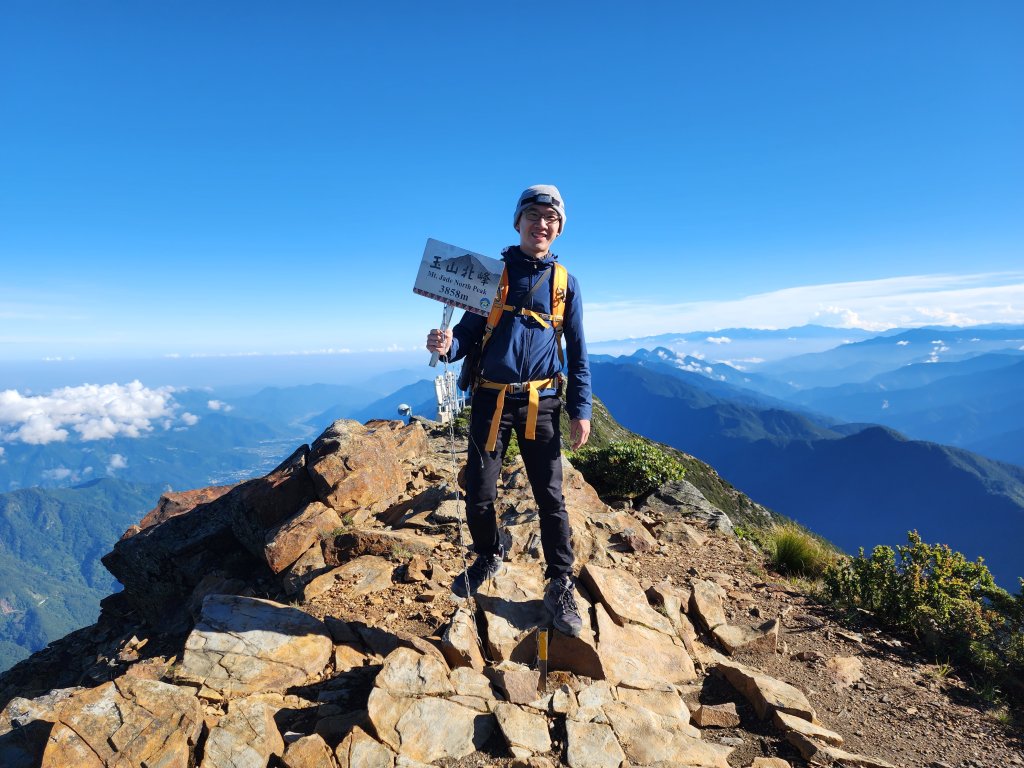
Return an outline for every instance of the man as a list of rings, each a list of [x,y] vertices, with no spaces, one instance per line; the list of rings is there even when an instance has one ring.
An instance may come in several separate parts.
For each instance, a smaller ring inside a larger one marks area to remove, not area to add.
[[[516,431],[520,451],[539,511],[542,548],[546,564],[544,604],[552,614],[554,627],[567,635],[578,636],[583,626],[573,594],[571,532],[563,498],[559,415],[562,355],[552,315],[562,315],[561,328],[568,380],[566,403],[570,418],[570,446],[575,450],[586,443],[590,433],[591,401],[590,373],[582,324],[582,301],[577,281],[569,274],[564,298],[556,296],[557,307],[551,307],[556,256],[549,249],[564,229],[567,213],[560,192],[552,185],[535,185],[523,191],[517,203],[513,221],[521,242],[502,251],[509,283],[505,307],[482,352],[479,367],[479,382],[473,394],[468,461],[466,471],[466,509],[476,560],[453,582],[452,591],[459,597],[471,597],[485,581],[501,572],[504,552],[500,548],[494,503],[502,459],[513,427]],[[468,311],[453,330],[429,332],[426,347],[452,361],[463,358],[484,336],[487,319]]]

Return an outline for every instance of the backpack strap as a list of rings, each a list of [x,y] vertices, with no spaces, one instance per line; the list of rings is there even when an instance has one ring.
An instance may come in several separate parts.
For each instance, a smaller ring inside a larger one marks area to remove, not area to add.
[[[560,364],[564,365],[564,353],[562,347],[562,339],[564,316],[564,306],[566,301],[568,282],[568,273],[565,267],[556,262],[552,265],[551,276],[551,313],[545,313],[525,308],[525,304],[529,301],[534,292],[549,275],[548,271],[537,281],[520,306],[507,304],[508,286],[507,267],[503,271],[497,294],[489,314],[481,344],[481,349],[486,346],[493,331],[501,320],[503,312],[507,312],[532,317],[545,328],[554,327],[556,334]]]
[[[552,324],[555,329],[560,366],[564,368],[565,363],[562,340],[565,306],[567,301],[568,273],[565,267],[555,261],[552,285],[552,295],[551,306]]]
[[[480,346],[481,352],[488,342],[494,330],[499,323],[506,308],[506,301],[509,289],[507,267],[505,267],[502,273],[493,303],[486,322],[485,329]]]

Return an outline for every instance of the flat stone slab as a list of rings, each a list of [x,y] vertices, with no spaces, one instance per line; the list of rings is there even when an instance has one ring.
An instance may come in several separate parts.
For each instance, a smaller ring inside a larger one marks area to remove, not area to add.
[[[729,768],[728,757],[733,748],[702,741],[680,726],[676,727],[665,718],[660,718],[648,710],[614,701],[602,707],[627,758],[639,765],[650,765],[663,763],[704,768]]]
[[[520,704],[528,704],[537,700],[540,678],[540,672],[525,665],[507,661],[503,661],[496,665],[485,669],[484,674],[494,685],[502,691],[506,699],[510,702]]]
[[[124,677],[77,693],[58,705],[41,763],[42,768],[104,768],[115,765],[148,765],[186,768],[203,724],[201,703],[191,689],[139,678]]]
[[[395,564],[381,557],[366,555],[354,559],[315,578],[306,585],[303,591],[304,600],[308,600],[337,588],[353,598],[392,588]]]
[[[415,761],[430,763],[443,758],[460,758],[479,750],[493,731],[495,720],[490,713],[453,700],[458,694],[440,654],[420,654],[413,649],[399,647],[387,656],[368,700],[368,717],[378,738],[399,756]],[[482,693],[486,690],[477,678],[473,683],[460,678],[463,689]],[[466,670],[476,676],[476,671]]]
[[[228,713],[211,729],[203,751],[204,755],[200,768],[264,768],[272,755],[281,756],[284,752],[284,742],[274,720],[275,710],[258,699],[244,699],[230,702]]]
[[[806,697],[800,690],[789,684],[737,663],[721,660],[714,666],[735,688],[749,700],[762,719],[778,710],[814,722],[816,718],[815,712]]]
[[[730,728],[741,725],[735,702],[729,702],[724,704],[712,705],[702,705],[694,713],[694,722],[701,728],[715,727],[720,728]]]
[[[626,757],[610,725],[590,722],[580,722],[570,719],[566,721],[567,743],[567,760],[570,768],[620,768]]]
[[[787,740],[798,749],[803,757],[814,764],[836,765],[842,768],[897,768],[890,763],[881,759],[848,752],[837,747],[821,744],[809,737],[796,731],[789,731],[786,735]]]
[[[774,653],[777,648],[780,623],[777,619],[773,619],[755,628],[750,628],[727,624],[722,624],[712,629],[712,634],[728,655],[733,655],[740,653]]]
[[[428,556],[441,541],[441,537],[401,530],[391,531],[376,529],[356,529],[337,535],[325,545],[325,556],[328,564],[338,565],[360,556],[371,555],[396,560],[405,560],[414,555]]]
[[[476,697],[488,700],[496,700],[497,694],[490,680],[482,673],[467,667],[460,667],[451,670],[450,680],[458,695]]]
[[[645,593],[638,580],[628,572],[606,568],[589,563],[581,570],[580,579],[594,598],[602,603],[610,616],[620,625],[631,623],[643,625],[667,635],[675,635],[675,629],[670,620],[650,606]]]
[[[690,713],[686,704],[675,689],[667,690],[642,690],[626,688],[618,688],[616,692],[616,700],[625,704],[646,709],[654,713],[671,719],[685,725],[690,722]],[[690,735],[698,735],[697,731],[693,728]]]
[[[499,727],[514,757],[526,759],[536,753],[550,752],[552,745],[548,729],[548,720],[544,715],[530,713],[508,702],[496,702],[493,712]]]
[[[388,655],[381,670],[376,677],[375,684],[397,696],[413,697],[433,695],[446,696],[455,694],[456,690],[448,676],[448,670],[443,661],[434,655],[422,654],[410,648],[400,647]]]
[[[724,606],[726,596],[722,587],[712,581],[698,579],[693,581],[690,602],[690,615],[699,617],[706,628],[713,631],[717,627],[727,623]]]
[[[669,636],[644,626],[632,624],[620,627],[609,617],[602,604],[598,603],[594,606],[598,625],[598,651],[607,680],[613,683],[628,682],[632,687],[657,688],[667,683],[683,683],[696,679],[695,667],[687,651]]]
[[[379,742],[356,725],[339,744],[335,751],[340,768],[395,768],[396,754],[387,746]],[[322,765],[315,768],[323,768]]]
[[[461,758],[480,750],[494,729],[494,717],[446,699],[432,697],[412,698],[395,696],[383,688],[375,687],[368,698],[368,714],[376,732],[383,742],[398,754],[421,762],[430,763],[443,758]]]
[[[802,718],[779,711],[776,711],[773,716],[773,723],[782,731],[793,731],[834,746],[842,746],[844,739],[840,734],[808,721]]]
[[[230,595],[210,595],[205,598],[199,622],[187,638],[178,680],[196,683],[230,696],[282,690],[309,682],[324,670],[334,650],[334,645],[325,624],[298,609],[266,600]]]

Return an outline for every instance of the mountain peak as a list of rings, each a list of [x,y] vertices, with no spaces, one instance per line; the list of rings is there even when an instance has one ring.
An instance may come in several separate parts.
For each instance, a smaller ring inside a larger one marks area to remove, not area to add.
[[[576,594],[585,623],[579,639],[551,632],[546,680],[536,666],[538,628],[548,628],[537,516],[522,462],[505,467],[499,507],[507,566],[469,605],[450,596],[450,582],[466,563],[459,531],[458,473],[447,432],[412,423],[338,421],[265,476],[231,487],[165,498],[143,526],[129,532],[103,560],[126,588],[105,600],[99,622],[57,642],[0,678],[0,753],[9,767],[75,765],[83,753],[104,764],[223,765],[222,756],[245,753],[257,764],[364,766],[595,765],[802,766],[807,761],[916,768],[968,752],[957,732],[968,727],[1005,764],[1014,752],[995,727],[972,709],[947,699],[905,646],[875,630],[860,636],[840,630],[810,597],[766,574],[762,554],[732,534],[727,517],[685,480],[632,504],[608,506],[569,462],[565,466],[565,492],[579,571]],[[938,708],[958,727],[948,732],[929,715]]]

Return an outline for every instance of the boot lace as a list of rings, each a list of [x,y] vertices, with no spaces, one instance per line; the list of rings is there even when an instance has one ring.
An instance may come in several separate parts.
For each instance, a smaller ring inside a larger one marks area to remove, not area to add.
[[[492,572],[495,571],[499,562],[499,557],[495,555],[485,557],[483,556],[477,558],[469,567],[468,572],[470,579],[483,582]]]
[[[578,613],[578,607],[574,597],[571,581],[567,577],[553,582],[552,587],[553,598],[556,604],[561,608],[568,611]]]

